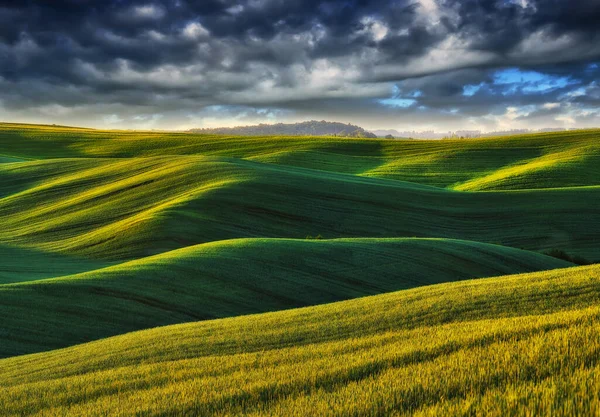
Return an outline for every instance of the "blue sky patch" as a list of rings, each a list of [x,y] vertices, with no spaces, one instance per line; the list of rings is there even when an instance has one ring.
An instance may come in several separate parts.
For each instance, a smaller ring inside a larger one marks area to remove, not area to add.
[[[463,95],[469,97],[473,96],[474,95],[482,88],[483,84],[482,82],[481,84],[477,85],[465,85],[463,88]]]
[[[406,108],[416,103],[416,100],[411,98],[389,98],[387,99],[381,99],[377,101],[381,104],[382,104],[387,107],[398,108]]]
[[[578,83],[569,77],[563,76],[557,76],[545,74],[535,71],[523,71],[517,68],[511,68],[498,71],[493,75],[493,85],[503,87],[502,95],[507,95],[521,92],[527,94],[543,93],[566,87],[570,85]]]

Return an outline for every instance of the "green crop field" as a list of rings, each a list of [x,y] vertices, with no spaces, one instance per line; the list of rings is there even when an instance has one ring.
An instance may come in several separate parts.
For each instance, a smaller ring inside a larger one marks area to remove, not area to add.
[[[309,308],[157,328],[46,353],[0,360],[0,414],[5,415],[288,415],[433,415],[523,415],[526,408],[533,415],[596,415],[600,410],[600,268],[594,266],[437,285]]]
[[[179,133],[105,130],[0,123],[0,416],[128,415],[332,415],[507,416],[600,415],[600,266],[600,255],[600,130],[585,130],[480,139],[448,140],[394,140],[329,137],[233,137]]]
[[[66,158],[122,158],[176,155],[199,155],[229,157],[364,176],[403,180],[462,190],[485,190],[550,188],[596,184],[600,171],[600,155],[599,130],[573,131],[500,138],[432,141],[414,140],[398,140],[286,137],[228,137],[174,133],[111,131],[26,125],[0,124],[1,135],[0,154],[2,158],[37,159]]]
[[[442,282],[571,266],[568,262],[526,251],[466,241],[411,239],[288,240],[274,239],[243,239],[199,245],[80,274],[0,286],[0,314],[3,318],[4,343],[0,347],[0,356],[8,356],[61,347],[135,330],[168,324],[307,306]],[[54,264],[46,263],[48,269],[54,269]],[[24,270],[22,275],[24,280],[28,271]],[[68,293],[68,305],[63,304]]]

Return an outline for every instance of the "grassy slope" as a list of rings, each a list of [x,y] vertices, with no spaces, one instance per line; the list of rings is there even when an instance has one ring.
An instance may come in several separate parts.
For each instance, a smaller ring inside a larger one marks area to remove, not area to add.
[[[594,260],[600,259],[597,227],[600,223],[600,208],[589,203],[600,199],[600,187],[587,187],[509,192],[464,193],[393,180],[369,178],[225,158],[194,156],[109,159],[62,159],[0,165],[0,215],[3,220],[0,237],[4,243],[106,259],[131,259],[205,242],[244,237],[278,237],[303,238],[320,234],[327,238],[354,237],[434,237],[474,240],[539,251],[556,248]]]
[[[433,239],[359,239],[324,241],[311,240],[250,239],[219,242],[195,246],[94,271],[61,278],[10,285],[0,285],[0,314],[2,321],[3,342],[0,346],[0,357],[58,348],[136,330],[168,324],[301,307],[442,282],[564,267],[571,265],[566,262],[530,252],[473,242]]]
[[[600,159],[599,130],[462,141],[396,141],[330,138],[243,138],[0,124],[0,315],[0,356],[38,351],[161,324],[310,305],[424,284],[561,266],[560,261],[518,250],[464,241],[409,239],[372,240],[355,238],[412,236],[467,239],[535,250],[557,248],[595,260],[600,258],[597,234],[600,211],[593,203],[599,198]],[[590,267],[441,285],[304,309],[155,329],[66,349],[0,361],[0,414],[78,415],[151,413],[156,414],[267,414],[291,415],[420,413],[424,415],[522,414],[526,407],[536,415],[599,414],[599,268]],[[327,241],[253,239],[192,245],[239,237],[303,237],[318,235],[356,239]],[[479,193],[454,192],[424,185],[460,190],[526,190]],[[111,262],[156,254],[160,255],[107,267]]]
[[[119,414],[188,415],[238,414],[257,415],[418,415],[598,415],[600,400],[600,310],[597,304],[600,294],[600,267],[592,266],[506,277],[450,283],[302,309],[152,329],[53,352],[0,360],[0,413],[4,415],[115,415]]]
[[[596,185],[600,176],[600,130],[577,131],[470,140],[419,141],[397,140],[289,137],[285,138],[259,137],[227,137],[173,133],[108,131],[41,126],[0,124],[0,154],[20,158],[93,157],[120,157],[197,154],[252,159],[264,162],[361,175],[396,179],[464,190],[517,189]]]
[[[0,163],[5,163],[20,162],[24,160],[22,159],[0,155]]]
[[[102,261],[96,261],[83,258],[25,248],[0,245],[0,285],[5,284],[30,281],[80,273],[105,267],[113,263]]]

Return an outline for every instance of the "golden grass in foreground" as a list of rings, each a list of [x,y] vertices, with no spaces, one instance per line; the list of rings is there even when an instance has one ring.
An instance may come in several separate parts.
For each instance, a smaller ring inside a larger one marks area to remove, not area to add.
[[[600,266],[595,266],[439,285],[298,310],[159,328],[47,353],[0,360],[0,413],[4,415],[314,415],[536,415],[598,415],[600,383]]]
[[[527,270],[526,258],[543,256],[477,243],[485,242],[537,251],[556,249],[598,260],[600,149],[597,130],[458,141],[396,141],[368,139],[289,137],[253,138],[0,124],[0,318],[0,351],[10,355],[63,346],[154,325],[317,303],[397,289],[395,276],[404,274],[415,285],[479,275],[479,266],[493,274]],[[151,329],[63,349],[0,360],[0,416],[131,415],[462,415],[600,415],[600,265],[474,281],[448,283],[314,307]],[[401,237],[464,238],[475,242],[408,240],[360,240],[356,237]],[[316,234],[349,240],[317,242],[301,240]],[[254,238],[227,243],[218,241],[242,237]],[[334,298],[323,297],[337,284]],[[315,285],[304,293],[308,276]],[[267,252],[273,262],[261,263]],[[196,273],[213,279],[193,279]],[[348,253],[358,254],[349,264]]]

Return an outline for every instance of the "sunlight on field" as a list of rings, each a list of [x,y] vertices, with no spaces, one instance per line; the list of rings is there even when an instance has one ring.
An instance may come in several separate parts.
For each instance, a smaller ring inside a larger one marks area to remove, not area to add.
[[[244,137],[0,124],[0,388],[0,416],[126,415],[414,415],[419,416],[598,415],[600,400],[600,266],[588,264],[600,261],[600,206],[600,149],[597,129],[482,139],[425,141],[305,137]]]
[[[445,284],[304,309],[160,328],[131,334],[63,350],[0,361],[0,408],[4,415],[34,414],[59,415],[65,413],[94,415],[141,412],[146,413],[236,414],[321,415],[348,413],[418,413],[422,415],[460,415],[474,407],[494,415],[518,414],[527,409],[541,413],[593,415],[598,407],[598,363],[600,271],[596,266]]]

